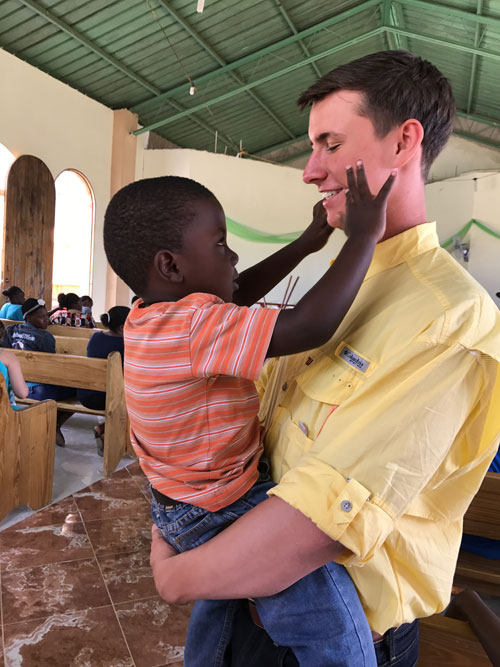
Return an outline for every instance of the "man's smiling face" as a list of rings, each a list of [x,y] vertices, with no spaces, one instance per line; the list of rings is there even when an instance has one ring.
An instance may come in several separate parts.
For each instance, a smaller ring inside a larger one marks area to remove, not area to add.
[[[309,127],[309,135],[312,146],[312,153],[304,170],[303,179],[307,184],[315,184],[323,195],[328,223],[336,228],[340,226],[339,214],[345,212],[346,165],[355,166],[357,160],[363,160],[371,191],[376,194],[391,172],[397,146],[395,135],[397,127],[382,138],[377,137],[371,119],[359,113],[363,106],[363,94],[357,91],[342,90],[333,93],[314,104],[310,112]]]

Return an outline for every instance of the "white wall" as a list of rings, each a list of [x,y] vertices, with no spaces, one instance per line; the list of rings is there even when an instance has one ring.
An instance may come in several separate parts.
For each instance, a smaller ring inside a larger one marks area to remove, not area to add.
[[[111,149],[113,122],[113,111],[0,49],[0,67],[2,87],[2,100],[0,106],[0,141],[17,157],[23,154],[33,155],[43,160],[50,170],[54,178],[63,170],[71,168],[83,173],[91,184],[95,198],[94,258],[92,291],[95,303],[94,310],[98,314],[104,311],[106,276],[106,263],[102,240],[103,215],[109,199],[111,166]]]
[[[438,220],[438,230],[441,242],[458,232],[470,219],[474,218],[496,232],[500,234],[500,172],[467,172],[455,178],[431,184],[426,187],[426,197],[428,218]],[[462,264],[487,290],[498,305],[500,301],[496,296],[496,292],[500,291],[500,240],[473,226],[463,240],[470,243],[470,262]]]
[[[188,177],[200,182],[211,190],[220,201],[228,217],[249,227],[274,234],[298,231],[304,229],[312,219],[312,207],[319,198],[316,188],[303,184],[300,171],[286,166],[278,166],[250,160],[192,150],[173,149],[144,151],[142,177],[151,177],[170,174]],[[332,258],[336,256],[345,238],[342,232],[336,230],[325,249],[305,259],[293,273],[294,278],[300,276],[291,300],[294,304],[317,280],[327,268]],[[282,245],[251,242],[229,234],[229,245],[240,255],[239,271],[252,265],[279,249]],[[288,282],[286,278],[269,295],[270,301],[281,301]]]

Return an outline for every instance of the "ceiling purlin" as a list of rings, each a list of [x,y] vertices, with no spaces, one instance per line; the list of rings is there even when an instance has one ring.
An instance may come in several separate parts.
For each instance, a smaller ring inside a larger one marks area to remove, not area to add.
[[[291,19],[287,11],[280,1],[281,0],[274,0],[274,2],[289,27],[294,35],[298,35],[298,31],[295,25]],[[308,57],[311,55],[308,48],[300,38],[298,43],[302,50],[305,56]],[[320,78],[322,74],[316,62],[312,62],[311,65],[312,68],[317,77]]]
[[[472,59],[471,71],[466,109],[467,113],[471,113],[475,86],[475,82],[477,70],[477,62],[478,58],[477,54],[473,54]],[[481,37],[481,24],[477,23],[475,27],[474,43],[474,47],[478,47],[480,45]],[[479,16],[482,12],[483,0],[477,0],[477,8],[476,12]]]
[[[169,6],[166,0],[159,0],[162,7],[173,17],[176,22],[184,28],[221,67],[225,67],[228,64],[204,38],[176,11]],[[291,139],[295,138],[294,134],[264,102],[260,98],[253,90],[248,90],[247,93],[273,120]],[[240,86],[246,83],[236,72],[232,71],[229,74]]]
[[[200,85],[211,80],[212,78],[226,74],[246,64],[303,39],[322,30],[344,21],[371,8],[376,7],[380,4],[380,0],[367,0],[359,5],[301,31],[296,34],[269,45],[228,64],[201,75],[194,75],[193,79]],[[160,95],[135,105],[131,110],[138,113],[151,109],[164,99],[168,99],[185,89],[185,84],[181,84],[160,94]]]
[[[157,95],[161,94],[161,90],[136,73],[116,58],[107,53],[105,50],[95,44],[89,39],[48,10],[42,7],[34,0],[17,0],[40,15],[77,41],[88,48],[114,67],[145,88]],[[217,133],[222,142],[228,146],[237,149],[238,147],[237,143],[223,132],[219,132],[216,128],[194,116],[192,120],[200,127],[213,135]],[[168,103],[179,113],[187,110],[181,104],[173,100],[168,100]]]
[[[368,32],[341,43],[336,46],[292,64],[285,68],[272,73],[266,76],[244,85],[238,88],[211,99],[207,100],[201,104],[177,114],[164,118],[133,132],[136,136],[174,122],[179,119],[218,103],[225,101],[250,89],[268,82],[292,72],[315,61],[334,54],[344,49],[381,34],[384,32],[385,28],[379,27]]]
[[[427,12],[432,12],[439,13],[447,17],[452,17],[459,18],[467,22],[471,23],[487,25],[500,29],[500,19],[484,15],[480,13],[473,13],[445,5],[435,3],[428,0],[397,0],[400,4],[407,5],[413,9],[421,9]]]
[[[54,14],[37,3],[33,0],[17,0],[22,4],[31,9],[44,18],[55,25],[61,30],[85,46],[132,79],[148,90],[156,95],[161,92],[158,88],[126,66],[113,56],[112,56],[105,51]]]

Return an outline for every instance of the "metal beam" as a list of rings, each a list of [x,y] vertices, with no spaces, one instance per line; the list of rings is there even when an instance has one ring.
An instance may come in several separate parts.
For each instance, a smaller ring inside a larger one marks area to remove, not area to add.
[[[223,67],[218,68],[204,74],[194,75],[192,79],[196,80],[197,85],[201,85],[209,81],[215,77],[225,74],[246,64],[303,39],[324,29],[329,28],[338,23],[348,19],[371,8],[377,7],[380,3],[380,0],[367,0],[357,6],[328,19],[277,42],[271,44],[266,47],[234,61]],[[131,108],[131,112],[140,113],[156,106],[158,102],[172,97],[186,89],[186,85],[184,83],[166,91],[155,97],[138,104]]]
[[[470,53],[500,61],[500,53],[485,50],[474,47],[469,47],[456,42],[446,41],[411,31],[393,27],[385,27],[384,29],[393,33],[434,44],[442,47],[446,47],[464,52]]]
[[[389,27],[394,25],[392,18],[392,4],[391,0],[383,0],[381,17],[382,21],[382,25]],[[401,48],[399,35],[395,35],[389,32],[386,32],[387,42],[387,46],[389,50],[395,49],[399,49]]]
[[[298,31],[295,25],[291,19],[286,9],[282,4],[280,0],[275,0],[275,4],[283,17],[288,26],[294,35],[298,35]],[[311,55],[309,50],[301,39],[298,42],[305,56],[308,57]],[[320,78],[322,75],[316,63],[314,61],[311,66],[316,75]]]
[[[33,0],[19,0],[20,3],[31,9],[80,43],[85,46],[120,71],[135,81],[148,90],[156,95],[160,94],[162,91],[129,68],[124,65],[118,60],[96,45],[86,37],[70,26],[61,19],[48,10],[41,6]]]
[[[500,121],[491,118],[468,113],[457,110],[456,115],[465,119],[480,123],[496,128],[500,128]]]
[[[500,150],[500,143],[484,138],[458,130],[454,130],[453,133],[455,135],[469,140],[478,143],[485,145],[489,147],[495,148]]]
[[[472,59],[471,72],[468,95],[467,104],[467,113],[471,112],[472,106],[472,100],[474,92],[475,86],[475,82],[477,70],[477,61],[478,57],[477,54],[473,54]],[[480,42],[480,32],[481,28],[480,24],[476,24],[475,30],[474,43],[474,47],[478,47]],[[476,12],[479,16],[482,12],[483,0],[478,0]]]
[[[274,145],[263,148],[253,152],[253,155],[262,156],[287,147],[295,143],[298,143],[305,140],[309,138],[309,134],[304,134],[293,140],[287,140]]]
[[[157,95],[161,93],[161,90],[133,71],[118,60],[96,45],[90,40],[60,19],[49,11],[39,5],[33,0],[18,0],[24,5],[28,7],[77,41],[83,45],[130,78]],[[217,129],[193,116],[193,120],[198,126],[215,136]],[[237,144],[223,133],[218,132],[218,135],[225,144],[237,148]],[[185,110],[185,107],[173,100],[169,100],[169,104],[175,109],[180,112]]]
[[[160,4],[189,35],[223,68],[228,64],[206,40],[176,11],[170,7],[166,0],[160,0]],[[258,96],[253,90],[247,91],[249,95],[273,120],[290,138],[295,138],[294,134],[277,116]],[[240,86],[245,84],[245,81],[232,70],[229,74]]]
[[[158,121],[139,130],[135,131],[131,134],[138,135],[176,121],[208,107],[225,101],[250,89],[268,82],[292,72],[315,61],[334,54],[342,50],[378,35],[383,34],[385,28],[380,27],[321,52],[273,73],[262,78],[246,84],[238,88],[206,101],[192,108]]]
[[[405,4],[414,9],[421,9],[428,11],[439,13],[448,17],[455,17],[473,23],[487,25],[500,29],[500,19],[469,12],[446,5],[440,4],[426,0],[397,0],[401,4]]]

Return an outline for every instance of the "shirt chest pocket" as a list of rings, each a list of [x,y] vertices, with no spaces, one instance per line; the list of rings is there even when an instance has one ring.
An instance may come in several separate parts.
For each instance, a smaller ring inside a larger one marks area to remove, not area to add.
[[[324,356],[318,359],[296,378],[298,386],[308,399],[332,406],[339,406],[349,399],[364,382],[364,377],[360,372],[353,369],[336,357],[332,358]]]
[[[328,419],[332,417],[335,410],[351,397],[364,381],[364,377],[337,358],[319,357],[301,373],[296,376],[297,385],[292,392],[274,412],[274,417],[266,437],[267,450],[272,462],[273,478],[277,481],[290,469],[296,466],[299,461],[312,447],[315,439]]]

